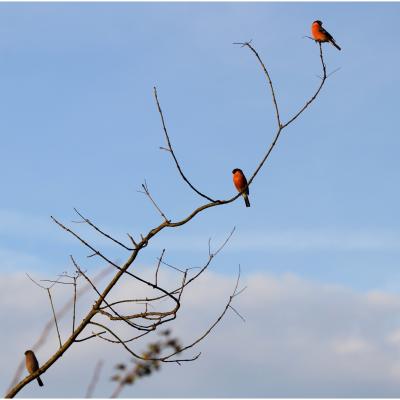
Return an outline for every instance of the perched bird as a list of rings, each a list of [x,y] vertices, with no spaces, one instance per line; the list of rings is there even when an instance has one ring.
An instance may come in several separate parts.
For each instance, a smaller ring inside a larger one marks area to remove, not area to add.
[[[341,50],[341,49],[336,43],[334,39],[330,33],[325,30],[322,26],[322,22],[319,20],[317,20],[312,23],[311,32],[314,40],[321,43],[324,42],[329,42],[339,50]]]
[[[232,171],[233,177],[233,181],[236,188],[242,195],[243,196],[245,201],[246,207],[250,207],[250,204],[248,196],[249,192],[247,180],[241,169],[236,168]]]
[[[33,351],[32,350],[28,350],[24,353],[26,357],[26,367],[29,373],[31,374],[38,370],[39,368],[39,364],[37,359]],[[40,387],[44,385],[40,377],[36,377]]]

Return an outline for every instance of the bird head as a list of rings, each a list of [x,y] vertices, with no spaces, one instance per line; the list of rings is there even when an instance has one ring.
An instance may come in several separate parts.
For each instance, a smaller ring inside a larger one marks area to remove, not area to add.
[[[242,170],[237,168],[235,168],[232,172],[232,174],[234,174],[238,172],[242,173]]]
[[[26,350],[24,354],[27,355],[33,352],[31,351],[33,350],[27,350],[27,352]]]
[[[313,24],[316,23],[321,26],[322,26],[322,21],[318,20],[315,20],[313,23]]]

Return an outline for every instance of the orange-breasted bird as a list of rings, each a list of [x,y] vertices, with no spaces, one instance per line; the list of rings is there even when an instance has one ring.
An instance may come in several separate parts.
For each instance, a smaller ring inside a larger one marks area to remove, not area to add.
[[[32,350],[28,350],[24,353],[26,357],[26,367],[29,373],[31,374],[38,370],[39,368],[39,364],[37,359],[33,351]],[[44,385],[40,377],[36,377],[40,387]]]
[[[243,196],[245,201],[246,207],[250,207],[250,204],[248,196],[249,194],[249,190],[247,180],[241,169],[236,168],[232,171],[233,177],[233,181],[236,188],[242,195]]]
[[[322,26],[322,22],[319,20],[317,20],[312,23],[311,32],[314,40],[321,43],[324,42],[329,42],[339,50],[341,50],[341,49],[336,43],[334,39],[330,33],[325,30]]]

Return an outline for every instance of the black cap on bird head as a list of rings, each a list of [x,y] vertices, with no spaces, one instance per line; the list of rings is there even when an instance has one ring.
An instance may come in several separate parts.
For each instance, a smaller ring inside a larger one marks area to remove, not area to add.
[[[322,26],[322,21],[318,20],[315,20],[313,23],[313,24],[316,23],[321,26]]]
[[[237,168],[235,168],[234,170],[233,168],[232,174],[235,174],[237,172],[241,172],[242,174],[242,170]]]

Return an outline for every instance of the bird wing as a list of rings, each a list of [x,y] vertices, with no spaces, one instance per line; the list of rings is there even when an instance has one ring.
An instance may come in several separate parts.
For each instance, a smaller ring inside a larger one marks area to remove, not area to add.
[[[327,36],[328,40],[332,40],[333,38],[331,34],[322,27],[320,25],[319,30],[319,31]]]
[[[248,185],[245,192],[248,196],[249,194],[249,190]],[[246,186],[248,184],[247,181],[247,180],[248,179],[244,178]]]

